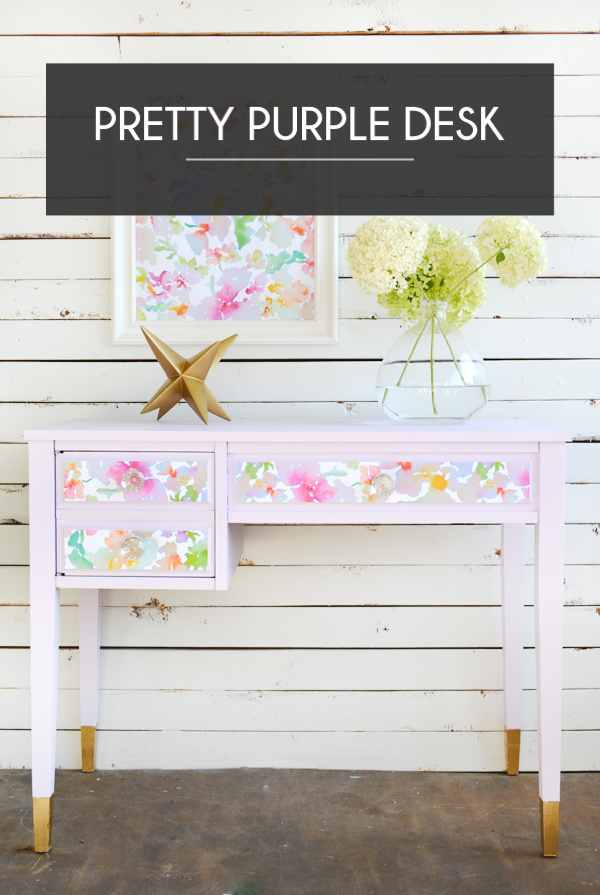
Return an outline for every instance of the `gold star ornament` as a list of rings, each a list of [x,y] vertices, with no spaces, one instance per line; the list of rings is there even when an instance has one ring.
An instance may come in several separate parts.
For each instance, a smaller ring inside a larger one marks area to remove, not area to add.
[[[142,414],[158,409],[158,420],[162,417],[183,398],[204,422],[208,424],[208,411],[226,420],[231,419],[205,384],[205,380],[235,340],[237,334],[219,342],[216,342],[187,360],[143,327],[140,327],[154,354],[168,377],[165,382],[142,410]]]

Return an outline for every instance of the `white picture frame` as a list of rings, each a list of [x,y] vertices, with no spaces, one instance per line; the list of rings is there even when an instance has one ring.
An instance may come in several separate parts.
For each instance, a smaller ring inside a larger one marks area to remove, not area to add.
[[[303,345],[337,343],[338,333],[337,283],[338,279],[337,260],[338,237],[337,216],[316,216],[314,227],[314,293],[315,311],[313,320],[241,320],[233,318],[218,320],[141,321],[136,319],[136,277],[137,273],[135,227],[135,216],[113,216],[112,221],[112,339],[114,344],[123,345],[146,344],[140,327],[145,324],[153,333],[168,344],[196,345],[219,340],[238,332],[238,345]]]

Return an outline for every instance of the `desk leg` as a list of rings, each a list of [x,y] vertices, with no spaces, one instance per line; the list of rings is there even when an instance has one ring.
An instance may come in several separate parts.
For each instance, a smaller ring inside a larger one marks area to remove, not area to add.
[[[546,856],[556,856],[558,851],[561,742],[562,651],[564,550],[564,510],[565,444],[541,443],[540,448],[539,508],[539,521],[536,526],[535,561],[535,616],[540,814],[542,854]]]
[[[60,596],[55,584],[56,569],[54,501],[55,477],[54,442],[31,442],[29,447],[30,519],[30,629],[32,736],[32,780],[34,847],[36,852],[48,852],[51,846],[53,800],[55,772],[59,621]]]
[[[502,614],[503,636],[503,670],[504,694],[506,774],[517,775],[519,771],[520,743],[522,719],[523,644],[524,632],[524,582],[525,560],[525,525],[520,523],[502,525]]]
[[[36,852],[48,852],[51,847],[52,820],[55,771],[59,615],[60,593],[54,586],[54,581],[50,581],[48,587],[44,588],[38,585],[31,594],[31,685],[32,723],[32,785],[33,807],[34,846]]]
[[[93,772],[95,768],[96,729],[98,717],[99,685],[101,590],[80,589],[79,594],[79,663],[80,685],[80,709],[82,772]]]

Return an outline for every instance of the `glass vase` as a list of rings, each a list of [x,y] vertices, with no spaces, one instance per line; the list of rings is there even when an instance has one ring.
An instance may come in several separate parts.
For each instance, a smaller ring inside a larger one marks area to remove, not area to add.
[[[393,343],[380,366],[377,381],[377,396],[383,410],[389,417],[398,420],[454,422],[466,420],[485,406],[488,397],[489,383],[487,371],[483,360],[460,331],[447,321],[447,302],[437,300],[423,301],[421,320]]]

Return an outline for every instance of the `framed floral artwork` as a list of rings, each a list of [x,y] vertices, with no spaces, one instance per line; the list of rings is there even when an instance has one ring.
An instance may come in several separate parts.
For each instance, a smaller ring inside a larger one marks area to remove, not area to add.
[[[136,344],[145,342],[139,326],[144,325],[167,343],[194,344],[221,339],[237,331],[239,344],[306,343],[336,342],[337,333],[337,219],[332,216],[149,216],[113,218],[113,342],[120,344]]]

